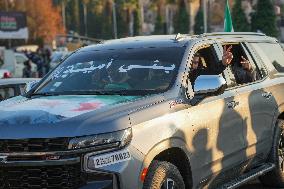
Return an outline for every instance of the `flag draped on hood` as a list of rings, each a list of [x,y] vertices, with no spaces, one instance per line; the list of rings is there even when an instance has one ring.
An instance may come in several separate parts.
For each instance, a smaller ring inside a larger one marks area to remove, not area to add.
[[[234,32],[232,21],[230,10],[230,9],[229,5],[228,0],[226,0],[225,12],[224,21],[224,32]]]

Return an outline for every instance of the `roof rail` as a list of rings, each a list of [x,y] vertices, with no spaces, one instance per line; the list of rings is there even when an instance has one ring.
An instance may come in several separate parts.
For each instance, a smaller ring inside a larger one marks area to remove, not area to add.
[[[245,35],[260,36],[267,36],[263,33],[249,32],[215,32],[213,33],[205,33],[201,34],[198,36],[199,38],[204,37],[214,36],[227,35],[227,36],[232,35]]]

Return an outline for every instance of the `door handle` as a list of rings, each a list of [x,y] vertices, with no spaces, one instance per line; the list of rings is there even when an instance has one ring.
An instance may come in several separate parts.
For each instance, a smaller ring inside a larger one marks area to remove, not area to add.
[[[231,102],[227,102],[227,107],[232,109],[236,107],[238,104],[239,106],[239,102],[233,101],[229,101]]]
[[[263,94],[262,92],[262,97],[267,98],[265,99],[270,99],[272,97],[272,93],[270,92],[264,92]]]

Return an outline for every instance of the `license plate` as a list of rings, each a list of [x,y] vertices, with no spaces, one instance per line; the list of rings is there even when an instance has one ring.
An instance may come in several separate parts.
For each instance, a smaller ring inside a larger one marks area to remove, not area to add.
[[[95,168],[99,168],[102,167],[107,166],[118,163],[131,160],[131,156],[129,151],[127,150],[121,150],[123,151],[112,152],[114,153],[105,154],[98,156],[91,157],[93,158],[93,162],[95,166]]]

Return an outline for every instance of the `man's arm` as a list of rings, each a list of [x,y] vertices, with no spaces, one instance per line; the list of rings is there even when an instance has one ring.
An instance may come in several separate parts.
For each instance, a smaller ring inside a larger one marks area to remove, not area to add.
[[[223,51],[223,56],[221,61],[219,61],[214,69],[209,71],[210,73],[208,74],[212,74],[216,75],[220,74],[225,70],[227,66],[231,64],[233,57],[232,51],[231,53],[232,46],[231,46],[227,49],[225,45]]]

